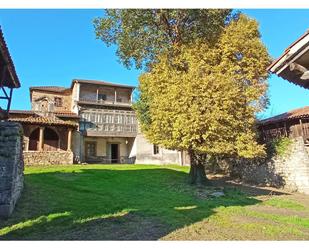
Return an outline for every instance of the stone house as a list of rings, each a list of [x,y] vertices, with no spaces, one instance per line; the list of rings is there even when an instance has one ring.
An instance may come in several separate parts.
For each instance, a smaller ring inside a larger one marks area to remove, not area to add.
[[[135,112],[132,108],[132,95],[135,88],[128,85],[116,84],[102,81],[73,79],[70,88],[52,86],[30,87],[30,95],[32,110],[28,111],[16,110],[11,110],[9,120],[22,123],[24,131],[24,156],[26,165],[37,164],[66,164],[87,162],[88,163],[123,163],[178,164],[188,164],[188,158],[185,153],[161,148],[148,142],[138,129],[138,125]]]
[[[28,111],[24,110],[11,110],[9,113],[9,121],[21,123],[23,127],[23,147],[24,161],[26,165],[39,164],[72,164],[73,162],[72,134],[78,128],[79,115],[69,111],[71,108],[71,102],[66,89],[59,87],[34,87],[30,89],[30,97],[32,106],[32,110]]]

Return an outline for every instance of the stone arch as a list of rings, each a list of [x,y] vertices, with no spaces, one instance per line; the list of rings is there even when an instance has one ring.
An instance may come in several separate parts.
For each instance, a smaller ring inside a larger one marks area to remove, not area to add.
[[[39,143],[39,127],[38,127],[34,129],[33,129],[30,134],[29,139],[29,141],[28,150],[35,151],[39,150],[38,149]]]
[[[54,151],[59,149],[60,138],[58,133],[55,129],[48,127],[47,126],[44,130],[44,151]]]
[[[44,128],[43,137],[43,142],[44,140],[43,146],[43,150],[46,151],[55,151],[59,149],[60,147],[60,138],[59,134],[56,129],[55,129],[51,127],[46,127]],[[40,127],[35,127],[31,132],[29,137],[29,141],[28,150],[33,151],[38,151],[39,149],[39,141]]]

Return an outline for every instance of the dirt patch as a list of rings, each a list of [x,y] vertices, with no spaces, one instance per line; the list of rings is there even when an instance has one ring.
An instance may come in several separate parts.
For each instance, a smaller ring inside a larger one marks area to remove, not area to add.
[[[290,209],[273,207],[273,206],[256,205],[254,206],[248,207],[248,209],[259,212],[271,214],[277,215],[288,216],[296,216],[304,218],[308,218],[309,216],[309,212],[307,211],[299,211]]]
[[[81,224],[74,228],[65,231],[61,234],[47,235],[46,240],[52,239],[53,240],[156,240],[165,235],[169,231],[168,227],[160,222],[154,218],[144,217],[137,214],[130,214],[120,217],[106,218],[102,218],[91,221]]]

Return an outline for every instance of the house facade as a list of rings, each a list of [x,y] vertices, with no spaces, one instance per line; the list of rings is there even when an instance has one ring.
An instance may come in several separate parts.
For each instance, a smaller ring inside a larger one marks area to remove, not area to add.
[[[131,86],[93,80],[73,79],[70,88],[59,87],[55,86],[30,87],[31,111],[10,110],[10,121],[20,122],[23,126],[24,132],[24,156],[26,165],[39,164],[61,164],[84,163],[117,163],[178,164],[183,165],[188,163],[188,156],[182,152],[161,148],[148,142],[138,128],[138,124],[135,112],[132,108],[132,95],[135,88]]]
[[[61,87],[34,87],[30,89],[30,96],[32,109],[30,111],[20,110],[11,110],[9,113],[9,121],[22,123],[23,129],[23,148],[24,160],[26,165],[39,164],[72,164],[74,156],[73,149],[73,133],[77,131],[78,127],[79,117],[78,115],[70,111],[71,107],[71,102],[69,90]]]

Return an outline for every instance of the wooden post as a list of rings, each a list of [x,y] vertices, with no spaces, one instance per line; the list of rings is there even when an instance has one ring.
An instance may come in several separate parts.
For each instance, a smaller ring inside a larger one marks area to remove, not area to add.
[[[11,104],[13,89],[14,88],[10,88],[9,99],[8,98],[7,110],[7,114],[9,112]]]
[[[68,136],[67,147],[67,151],[71,151],[71,147],[72,141],[71,142],[72,138],[72,130],[71,127],[68,131]]]
[[[301,118],[299,121],[300,123],[301,132],[301,136],[304,137],[303,134],[303,126]]]
[[[40,128],[39,133],[39,146],[38,150],[41,151],[43,151],[44,139],[44,127],[40,127],[39,130]]]
[[[285,121],[284,124],[285,136],[288,137],[287,126]]]
[[[117,92],[116,88],[114,89],[115,93],[115,97],[114,101],[116,104],[117,100]]]
[[[98,103],[99,98],[98,100],[99,89],[97,87],[96,96],[96,100]]]

